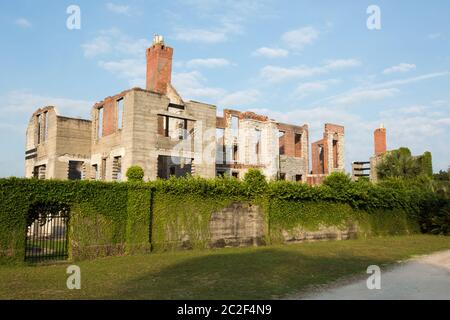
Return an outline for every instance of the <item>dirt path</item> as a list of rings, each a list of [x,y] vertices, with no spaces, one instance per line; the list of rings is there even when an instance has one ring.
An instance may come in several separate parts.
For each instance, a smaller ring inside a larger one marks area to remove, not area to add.
[[[381,289],[368,290],[366,282],[370,274],[362,277],[361,276],[346,283],[341,282],[316,291],[308,294],[300,294],[287,297],[289,299],[303,299],[320,300],[324,299],[339,300],[343,299],[358,300],[368,300],[385,299],[389,300],[404,299],[416,300],[421,299],[426,300],[430,299],[443,300],[450,300],[450,250],[412,259],[395,266],[387,268],[381,268]]]

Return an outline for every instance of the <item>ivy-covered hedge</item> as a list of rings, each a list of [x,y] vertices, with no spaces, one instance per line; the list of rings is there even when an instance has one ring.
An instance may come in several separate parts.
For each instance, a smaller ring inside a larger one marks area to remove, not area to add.
[[[433,190],[433,183],[427,177],[413,180],[389,179],[374,185],[368,181],[352,182],[344,175],[330,175],[323,185],[312,187],[305,184],[281,181],[266,182],[253,173],[244,182],[231,178],[204,179],[200,178],[174,178],[147,183],[139,182],[112,183],[89,181],[66,181],[23,179],[0,179],[0,261],[23,261],[25,242],[26,221],[30,208],[37,205],[61,205],[70,208],[69,238],[70,258],[75,260],[115,254],[144,253],[152,249],[165,250],[180,247],[180,238],[183,246],[189,248],[205,248],[210,238],[209,223],[212,214],[235,202],[246,202],[258,205],[263,209],[265,220],[269,226],[266,243],[280,242],[281,232],[300,227],[313,231],[323,226],[345,227],[350,221],[357,224],[361,236],[367,236],[418,232],[449,233],[449,202]]]
[[[26,221],[30,208],[37,205],[58,205],[70,208],[69,239],[69,255],[71,259],[75,260],[128,252],[148,250],[149,218],[150,189],[141,184],[123,183],[111,183],[80,181],[67,181],[24,179],[10,178],[12,179],[0,179],[0,261],[22,261],[24,256],[25,244]]]
[[[234,202],[249,201],[252,197],[246,193],[246,189],[244,184],[233,178],[205,179],[193,177],[194,178],[173,178],[166,180],[159,180],[151,184],[154,191],[152,209],[152,247],[156,250],[165,250],[178,248],[182,240],[181,246],[187,248],[206,248],[210,239],[209,228],[209,222],[212,214]]]

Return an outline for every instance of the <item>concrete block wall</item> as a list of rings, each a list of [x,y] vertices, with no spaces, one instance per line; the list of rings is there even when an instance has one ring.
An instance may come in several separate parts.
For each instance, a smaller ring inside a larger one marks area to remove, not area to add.
[[[26,148],[27,154],[29,150],[37,149],[34,153],[28,154],[27,156],[31,155],[30,159],[25,159],[25,177],[33,177],[33,172],[35,167],[45,165],[45,179],[68,179],[68,167],[69,161],[79,161],[88,162],[90,157],[91,147],[91,121],[87,120],[64,117],[58,115],[54,107],[45,107],[36,111],[32,116],[27,127]],[[48,120],[48,123],[41,125],[41,138],[39,144],[37,139],[38,131],[37,115],[41,115]],[[44,132],[46,127],[49,133]],[[47,113],[48,117],[44,117],[45,113]]]
[[[114,157],[121,156],[122,168],[122,179],[126,181],[125,173],[128,167],[131,166],[131,138],[133,130],[132,107],[132,95],[130,89],[114,96],[108,97],[94,105],[91,110],[92,125],[91,130],[91,154],[86,175],[86,179],[94,178],[93,165],[97,166],[100,179],[102,172],[106,173],[104,179],[110,181],[113,177],[113,165]],[[123,99],[122,129],[119,129],[118,101]],[[99,108],[103,108],[103,123],[99,123]],[[98,136],[99,126],[103,127],[101,137]],[[105,163],[105,168],[102,167]]]

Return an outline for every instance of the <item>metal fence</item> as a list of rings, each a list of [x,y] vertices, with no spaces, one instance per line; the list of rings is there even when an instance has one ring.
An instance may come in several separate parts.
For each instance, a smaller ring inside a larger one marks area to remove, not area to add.
[[[27,223],[26,240],[25,261],[32,262],[38,262],[50,260],[65,260],[68,256],[68,234],[67,234],[69,218],[69,211],[67,207],[58,205],[37,205],[30,210]]]

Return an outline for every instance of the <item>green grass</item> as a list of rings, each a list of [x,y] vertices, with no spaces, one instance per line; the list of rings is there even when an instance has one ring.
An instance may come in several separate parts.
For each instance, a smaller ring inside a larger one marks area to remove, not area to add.
[[[0,266],[0,299],[267,299],[284,296],[306,288],[311,285],[325,284],[345,276],[365,273],[366,267],[372,264],[386,265],[415,255],[450,249],[450,237],[416,235],[414,236],[390,237],[342,241],[305,243],[301,244],[252,248],[233,248],[213,250],[170,252],[135,256],[112,257],[76,263],[81,269],[81,290],[67,290],[66,285],[66,272],[67,263],[52,265],[28,266]]]

